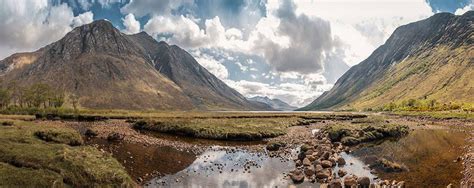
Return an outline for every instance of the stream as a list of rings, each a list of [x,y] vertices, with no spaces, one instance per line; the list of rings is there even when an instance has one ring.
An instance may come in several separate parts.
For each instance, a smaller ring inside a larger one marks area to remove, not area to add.
[[[189,152],[177,150],[171,147],[149,146],[139,144],[120,142],[111,142],[101,139],[92,139],[87,143],[96,145],[101,149],[111,152],[116,159],[125,166],[131,176],[142,181],[144,186],[153,187],[286,187],[292,183],[286,175],[289,171],[294,169],[295,164],[292,159],[277,157],[271,157],[266,153],[260,153],[239,149],[239,144],[263,144],[259,142],[226,142],[184,138],[183,142],[196,142],[197,147],[208,147],[205,152],[197,156]],[[451,183],[458,187],[462,169],[460,162],[456,162],[457,157],[462,154],[467,134],[460,130],[446,129],[415,129],[406,136],[397,140],[386,140],[374,143],[359,145],[350,153],[340,153],[347,163],[344,167],[334,166],[333,173],[341,168],[350,173],[360,176],[367,176],[373,181],[379,179],[404,180],[408,187],[444,187]],[[408,171],[387,173],[379,169],[372,171],[368,167],[381,158],[396,162],[406,167]],[[157,134],[153,136],[181,141],[179,137],[169,135]],[[317,183],[305,182],[298,187],[307,187],[318,186]],[[296,155],[297,149],[291,152]]]

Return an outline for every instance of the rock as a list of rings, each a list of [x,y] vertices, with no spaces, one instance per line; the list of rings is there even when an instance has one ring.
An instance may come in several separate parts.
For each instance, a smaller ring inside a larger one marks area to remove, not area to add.
[[[304,170],[306,171],[304,171],[306,176],[310,177],[315,174],[315,170],[314,166],[311,165],[309,166]]]
[[[326,179],[330,177],[331,176],[331,172],[327,169],[323,169],[323,170],[316,173],[316,178],[321,179]]]
[[[346,163],[345,159],[341,157],[338,157],[337,160],[337,164],[340,166],[347,164]]]
[[[316,157],[314,155],[310,155],[306,157],[311,161],[311,162],[316,160]]]
[[[294,183],[302,183],[304,180],[304,175],[300,170],[296,170],[290,173],[290,177]]]
[[[311,161],[307,158],[303,159],[303,164],[304,166],[308,166],[312,165]]]
[[[342,184],[340,180],[338,179],[334,179],[329,183],[329,187],[332,188],[342,188]]]
[[[331,161],[326,160],[322,160],[324,161],[321,161],[321,166],[324,168],[329,168],[333,166],[331,165],[333,165]]]
[[[341,177],[345,176],[347,173],[345,170],[341,169],[339,169],[338,172],[338,176]]]
[[[368,188],[369,187],[371,182],[370,183],[370,178],[366,177],[359,177],[357,180],[357,182],[360,186],[364,188]]]
[[[359,140],[356,138],[350,136],[346,136],[348,137],[345,137],[341,139],[341,143],[347,146],[351,146],[359,144]]]
[[[350,186],[348,187],[355,186],[357,185],[357,177],[355,176],[348,176],[344,178],[344,186]]]
[[[332,157],[331,156],[328,160],[332,163],[333,166],[337,165],[336,164],[336,158]]]
[[[318,172],[323,170],[324,169],[320,164],[316,164],[318,165],[315,165],[315,171]]]
[[[306,144],[305,144],[300,147],[300,151],[303,153],[307,151],[312,147]]]
[[[453,186],[451,183],[447,185],[447,188],[452,188]]]
[[[405,182],[403,181],[398,182],[398,186],[397,184],[398,188],[405,188]]]
[[[123,140],[124,138],[124,136],[123,135],[119,133],[113,132],[114,133],[110,133],[107,138],[108,141],[116,141]]]
[[[298,159],[295,163],[295,164],[297,167],[302,165],[302,161]]]
[[[271,142],[267,144],[266,149],[270,151],[276,151],[280,149],[281,147],[285,147],[286,145],[286,143],[282,142]]]
[[[324,160],[325,160],[329,159],[330,155],[330,153],[328,152],[324,152],[322,156],[320,157]]]
[[[99,134],[98,133],[91,129],[87,129],[84,134],[85,136],[90,137],[95,137]]]

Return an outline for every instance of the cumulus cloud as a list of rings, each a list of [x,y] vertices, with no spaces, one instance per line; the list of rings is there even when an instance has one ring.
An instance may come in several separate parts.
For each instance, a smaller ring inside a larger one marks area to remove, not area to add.
[[[74,18],[73,12],[70,7],[65,4],[61,4],[53,7],[48,0],[5,0],[0,2],[0,30],[0,59],[2,59],[13,52],[30,51],[35,50],[61,38],[75,26],[90,22],[93,16],[91,12],[81,14]]]
[[[124,27],[125,25],[125,30],[123,32],[127,34],[135,34],[139,32],[140,30],[140,22],[138,22],[133,14],[129,14],[123,19],[122,19]]]
[[[80,14],[77,16],[73,18],[72,25],[74,27],[76,27],[93,22],[93,14],[90,10],[89,12],[87,12]]]
[[[379,46],[385,42],[395,29],[399,26],[423,19],[433,15],[432,9],[425,0],[387,0],[371,1],[349,2],[341,0],[316,0],[312,1],[295,1],[297,14],[304,14],[310,17],[318,17],[330,22],[333,37],[339,39],[344,51],[344,62],[350,65],[357,64],[366,58]]]
[[[134,15],[138,17],[142,17],[146,15],[169,15],[171,11],[172,10],[188,2],[189,2],[190,4],[191,0],[130,0],[130,2],[121,8],[120,11],[125,14],[133,13]]]
[[[457,9],[454,14],[457,15],[461,15],[465,13],[474,9],[474,1],[471,1],[471,4],[468,5],[462,8]]]
[[[283,72],[293,71],[301,73],[312,73],[321,71],[323,67],[322,63],[325,53],[331,51],[335,44],[332,38],[330,26],[329,22],[318,18],[317,17],[311,18],[303,14],[297,15],[295,13],[295,5],[291,0],[286,0],[281,4],[279,8],[275,13],[280,22],[276,32],[280,35],[288,38],[288,46],[281,46],[266,38],[262,38],[257,40],[255,48],[263,52],[269,64],[273,65],[276,71]]]
[[[227,68],[219,61],[207,54],[200,52],[202,51],[197,50],[192,52],[193,57],[195,58],[197,62],[218,78],[222,80],[224,80],[228,79],[229,74]]]
[[[308,92],[311,88],[307,85],[303,83],[290,83],[272,84],[264,83],[253,81],[242,80],[238,81],[228,80],[224,80],[227,84],[235,89],[239,92],[248,97],[259,96],[267,96],[271,98],[277,98],[282,100],[294,106],[301,107],[310,103],[316,97],[322,94],[326,90],[333,86],[328,84],[322,85],[318,85],[316,89]]]

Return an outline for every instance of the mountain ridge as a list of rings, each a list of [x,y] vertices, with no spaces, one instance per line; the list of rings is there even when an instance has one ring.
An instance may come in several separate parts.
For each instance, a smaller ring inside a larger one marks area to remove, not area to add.
[[[296,109],[297,109],[297,107],[289,105],[289,104],[281,100],[276,98],[270,99],[269,97],[265,96],[256,96],[248,98],[249,100],[259,102],[264,103],[272,107],[273,109],[283,111],[292,111]]]
[[[60,39],[33,52],[17,53],[0,61],[0,77],[3,85],[13,84],[25,87],[34,83],[41,82],[52,86],[58,90],[64,91],[69,97],[75,95],[79,96],[79,103],[83,108],[102,109],[177,110],[190,110],[194,109],[209,110],[254,110],[267,109],[246,100],[241,95],[211,74],[200,75],[196,77],[207,76],[201,80],[209,79],[220,85],[222,92],[213,90],[217,99],[209,98],[204,98],[200,104],[188,92],[194,88],[183,88],[183,82],[177,82],[154,67],[158,64],[156,60],[168,54],[155,53],[160,46],[168,45],[164,42],[158,42],[144,32],[133,35],[127,35],[122,33],[109,22],[104,20],[98,20],[88,24],[77,27]],[[186,61],[193,61],[195,67],[209,73],[205,68],[200,66],[191,55]],[[175,56],[183,56],[186,52],[182,50]],[[183,75],[177,75],[176,80],[184,80]],[[170,61],[170,65],[179,64],[183,62]],[[227,95],[227,90],[231,90],[233,94]],[[210,87],[210,85],[202,84],[201,87]],[[207,103],[214,104],[211,108]]]
[[[451,96],[438,94],[439,87],[430,94],[411,89],[422,86],[428,88],[429,83],[425,83],[416,77],[422,77],[435,83],[441,82],[438,74],[428,68],[443,70],[448,69],[446,65],[457,66],[472,71],[472,60],[473,26],[472,22],[474,15],[472,10],[460,16],[456,16],[449,13],[439,13],[429,18],[402,26],[396,29],[387,41],[373,52],[367,59],[349,69],[336,83],[332,89],[325,92],[313,102],[299,110],[325,110],[345,108],[349,109],[354,108],[358,109],[379,107],[386,103],[401,101],[411,98],[417,99],[421,98],[438,100],[442,102],[449,102]],[[440,85],[448,85],[454,92],[458,92],[460,85],[473,84],[467,78],[473,78],[468,72],[461,75],[464,82],[458,84],[444,83]],[[460,95],[458,102],[474,102],[467,95]],[[399,95],[392,94],[393,92],[403,92]],[[451,59],[450,64],[442,60]],[[473,90],[472,87],[467,91],[460,92],[465,93]],[[426,63],[427,58],[434,61]],[[453,77],[456,73],[449,72]],[[434,74],[437,78],[432,77],[428,76]],[[399,75],[406,75],[399,79]],[[458,53],[458,56],[449,56]],[[456,62],[465,62],[462,65]],[[411,79],[412,82],[406,81]]]

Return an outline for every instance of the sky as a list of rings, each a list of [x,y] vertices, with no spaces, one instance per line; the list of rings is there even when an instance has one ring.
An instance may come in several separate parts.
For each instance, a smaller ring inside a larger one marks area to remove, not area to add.
[[[325,91],[329,90],[343,73],[366,58],[391,35],[398,26],[423,19],[440,12],[448,12],[459,15],[474,8],[474,0],[283,0],[279,1],[267,0],[0,0],[0,60],[18,52],[34,51],[61,38],[75,27],[105,18],[125,34],[133,34],[144,31],[159,41],[163,41],[180,46],[192,54],[199,63],[230,86],[247,97],[264,96],[280,99],[292,105],[300,107],[311,102]]]

